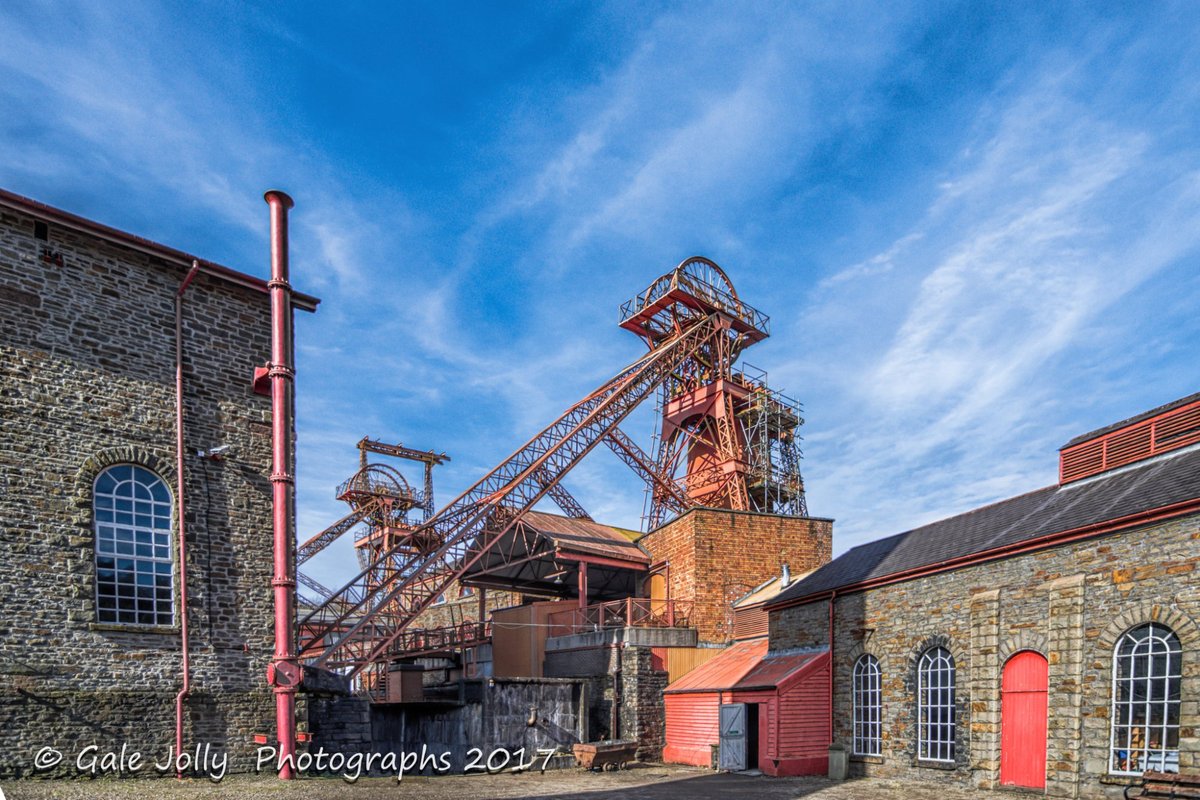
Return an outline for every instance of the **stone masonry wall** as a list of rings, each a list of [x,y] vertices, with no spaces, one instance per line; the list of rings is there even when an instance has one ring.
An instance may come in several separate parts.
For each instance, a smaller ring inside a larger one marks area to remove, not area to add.
[[[668,683],[668,672],[654,667],[651,647],[627,647],[622,652],[622,692],[621,717],[622,737],[638,742],[637,758],[642,761],[661,761],[665,740],[665,705],[662,693]]]
[[[174,298],[185,273],[179,266],[51,224],[48,243],[35,239],[33,217],[5,210],[0,213],[0,557],[0,718],[0,777],[32,773],[32,756],[39,747],[54,746],[72,759],[83,746],[128,747],[158,759],[174,741],[174,697],[181,685],[179,628],[132,628],[96,623],[91,495],[95,474],[111,464],[136,463],[160,475],[174,495]],[[184,345],[186,486],[192,694],[187,703],[187,740],[233,751],[235,769],[252,764],[252,733],[273,731],[272,699],[264,678],[272,647],[269,399],[251,394],[250,371],[269,357],[269,309],[266,295],[200,275],[184,295]],[[223,461],[199,461],[195,451],[225,445],[232,449]]]
[[[733,637],[732,602],[779,572],[785,562],[794,574],[814,569],[828,562],[831,556],[832,520],[789,517],[776,515],[708,509],[695,509],[641,538],[639,543],[655,561],[670,561],[669,590],[671,599],[694,602],[690,626],[697,628],[701,642],[726,643]]]
[[[999,786],[1001,669],[1010,656],[1025,649],[1046,655],[1049,663],[1047,796],[1056,797],[1119,797],[1127,778],[1107,775],[1113,650],[1121,634],[1139,624],[1155,620],[1173,627],[1183,646],[1180,768],[1200,767],[1200,627],[1200,589],[1195,575],[1200,559],[1200,516],[1193,517],[839,597],[835,605],[835,738],[849,750],[852,746],[851,670],[859,655],[870,653],[881,662],[883,698],[883,757],[855,759],[854,772],[991,788]],[[949,769],[918,763],[915,752],[915,662],[928,646],[943,643],[954,656],[957,675],[957,763]],[[826,645],[829,603],[822,601],[771,613],[771,649]]]

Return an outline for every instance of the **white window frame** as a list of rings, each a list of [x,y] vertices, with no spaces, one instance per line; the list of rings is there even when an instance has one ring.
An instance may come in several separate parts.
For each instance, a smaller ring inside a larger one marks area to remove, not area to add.
[[[174,627],[176,623],[175,590],[175,569],[172,537],[174,509],[170,490],[162,479],[146,468],[135,464],[117,464],[100,471],[93,483],[92,508],[93,513],[95,585],[94,596],[97,623],[136,627]]]
[[[1182,649],[1177,634],[1168,626],[1158,623],[1142,623],[1125,632],[1116,643],[1113,652],[1110,722],[1109,773],[1115,775],[1140,775],[1147,769],[1164,772],[1179,772],[1179,734],[1181,709]]]
[[[853,724],[853,754],[861,756],[881,756],[882,710],[881,673],[878,661],[873,655],[864,654],[855,663],[852,674]]]
[[[955,688],[956,672],[953,656],[946,648],[938,646],[926,650],[919,659],[917,673],[917,719],[918,761],[955,764],[955,740],[957,731],[956,696]]]

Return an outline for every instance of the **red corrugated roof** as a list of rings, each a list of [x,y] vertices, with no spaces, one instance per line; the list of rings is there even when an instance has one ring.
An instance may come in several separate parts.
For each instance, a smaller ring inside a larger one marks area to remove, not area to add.
[[[691,671],[668,686],[664,693],[702,692],[711,692],[731,689],[758,665],[768,650],[768,640],[763,638],[733,644],[723,652]]]
[[[788,677],[812,663],[827,651],[770,655],[765,657],[746,674],[733,688],[738,690],[767,689],[779,687]]]

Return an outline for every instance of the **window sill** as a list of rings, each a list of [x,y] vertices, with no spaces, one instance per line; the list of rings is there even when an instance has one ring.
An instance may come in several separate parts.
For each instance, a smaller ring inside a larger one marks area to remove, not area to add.
[[[887,761],[881,756],[851,754],[849,758],[850,762],[873,764],[883,764]]]
[[[958,767],[957,763],[949,762],[922,760],[918,759],[915,763],[915,767],[947,771],[955,771]]]
[[[1106,774],[1100,776],[1098,780],[1102,784],[1122,786],[1131,786],[1141,781],[1141,775],[1124,775]]]
[[[94,623],[88,623],[88,629],[97,632],[172,635],[177,636],[181,634],[181,629],[177,626],[158,626],[104,623]]]

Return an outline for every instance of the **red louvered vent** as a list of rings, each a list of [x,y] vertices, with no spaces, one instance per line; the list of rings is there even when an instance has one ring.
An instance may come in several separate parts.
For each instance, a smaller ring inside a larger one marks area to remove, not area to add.
[[[1200,399],[1138,421],[1065,448],[1060,452],[1060,484],[1064,484],[1200,442]]]

